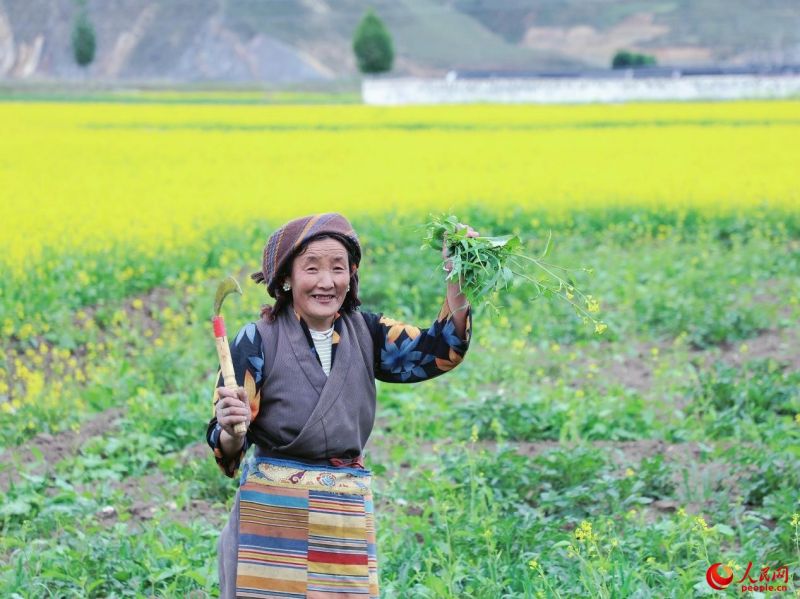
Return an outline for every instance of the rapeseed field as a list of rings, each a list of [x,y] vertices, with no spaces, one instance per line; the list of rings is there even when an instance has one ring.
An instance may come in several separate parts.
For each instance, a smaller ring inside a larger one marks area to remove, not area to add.
[[[472,106],[393,109],[326,105],[182,104],[167,93],[164,103],[0,103],[0,199],[0,268],[0,528],[0,595],[14,597],[216,597],[216,538],[225,521],[237,484],[219,474],[204,440],[217,364],[209,326],[215,283],[234,272],[245,294],[226,303],[225,317],[232,331],[256,319],[267,296],[245,276],[259,267],[264,240],[286,219],[316,211],[340,211],[350,217],[364,245],[360,290],[365,309],[428,328],[437,313],[446,289],[437,251],[420,251],[423,224],[429,211],[451,211],[484,234],[518,233],[526,251],[536,255],[552,233],[551,261],[570,268],[575,285],[591,293],[609,330],[598,336],[565,305],[532,296],[525,285],[514,285],[494,300],[499,312],[475,312],[472,344],[463,363],[445,377],[417,385],[379,385],[377,425],[367,449],[367,464],[375,474],[382,597],[683,597],[712,595],[707,573],[732,572],[737,594],[766,568],[775,583],[795,592],[800,571],[800,198],[800,101],[588,106]]]

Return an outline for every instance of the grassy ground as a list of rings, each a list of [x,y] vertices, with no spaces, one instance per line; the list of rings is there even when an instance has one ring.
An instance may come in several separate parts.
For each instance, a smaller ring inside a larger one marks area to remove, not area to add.
[[[577,282],[599,298],[609,331],[598,337],[561,304],[528,301],[529,289],[515,287],[499,299],[500,313],[475,313],[473,345],[463,365],[443,378],[417,385],[379,385],[379,421],[367,452],[376,479],[382,590],[386,597],[677,597],[713,595],[704,575],[713,562],[729,563],[738,581],[750,561],[755,571],[788,565],[792,590],[800,567],[798,524],[800,476],[800,353],[800,221],[796,213],[757,213],[736,217],[634,210],[585,212],[555,226],[554,263],[595,268],[593,276],[579,270]],[[214,252],[193,270],[156,274],[146,291],[89,305],[64,317],[53,304],[50,333],[3,338],[2,473],[0,594],[8,597],[215,595],[215,540],[229,509],[236,483],[220,476],[202,439],[211,410],[209,392],[216,365],[207,325],[214,283],[233,268],[242,276],[258,261],[258,239],[242,239],[233,265]],[[364,307],[421,325],[434,318],[444,290],[435,252],[421,252],[413,215],[392,221],[364,216],[353,219],[366,247],[362,284]],[[459,215],[482,233],[517,231],[535,252],[552,226],[544,212],[496,213],[475,207]],[[243,300],[227,304],[230,328],[253,319],[263,298],[254,286],[246,286]],[[24,403],[32,394],[43,401]]]

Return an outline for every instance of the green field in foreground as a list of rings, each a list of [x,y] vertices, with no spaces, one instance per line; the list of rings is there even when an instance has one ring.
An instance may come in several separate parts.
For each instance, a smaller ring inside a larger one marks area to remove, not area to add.
[[[533,254],[554,231],[553,263],[594,269],[576,272],[576,283],[599,299],[607,331],[598,337],[563,304],[530,299],[530,289],[515,286],[498,300],[499,313],[476,312],[472,346],[463,364],[445,377],[417,385],[380,385],[378,421],[366,460],[375,473],[381,586],[384,597],[666,597],[713,596],[705,572],[714,562],[729,565],[736,578],[788,566],[788,588],[795,591],[800,570],[800,216],[795,212],[754,211],[733,217],[634,209],[577,211],[570,220],[548,221],[548,213],[517,211],[501,215],[471,207],[458,215],[483,233],[519,232]],[[233,253],[211,252],[193,270],[153,272],[149,288],[76,306],[53,304],[46,321],[58,323],[57,334],[2,337],[0,516],[0,595],[14,597],[215,597],[216,538],[227,516],[236,483],[221,476],[203,440],[216,361],[208,329],[214,285],[227,272],[249,273],[259,261],[261,236],[236,240]],[[424,326],[433,321],[445,290],[436,252],[419,250],[421,236],[411,216],[392,218],[352,215],[365,247],[361,288],[365,308]],[[264,291],[248,282],[243,298],[226,304],[231,329],[255,319]]]

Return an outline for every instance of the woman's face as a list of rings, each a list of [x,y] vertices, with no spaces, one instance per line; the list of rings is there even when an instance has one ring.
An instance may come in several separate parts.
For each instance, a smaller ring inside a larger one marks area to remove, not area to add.
[[[311,329],[324,330],[331,327],[336,313],[344,302],[350,278],[347,250],[344,245],[335,239],[324,238],[309,243],[303,252],[294,259],[290,279],[294,309],[305,321]]]

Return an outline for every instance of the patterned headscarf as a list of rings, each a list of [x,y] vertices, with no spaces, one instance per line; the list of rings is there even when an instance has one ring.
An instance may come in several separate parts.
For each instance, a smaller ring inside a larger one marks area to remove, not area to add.
[[[276,274],[280,271],[286,260],[293,256],[303,243],[311,237],[324,233],[331,233],[343,236],[351,245],[350,249],[354,255],[354,263],[357,267],[361,258],[361,249],[357,235],[348,220],[339,213],[325,213],[308,216],[291,221],[273,233],[269,238],[263,253],[262,270],[251,275],[252,279],[257,283],[266,283],[269,296],[276,298],[275,289],[277,285]]]

